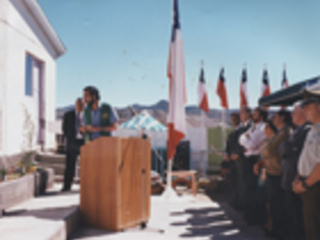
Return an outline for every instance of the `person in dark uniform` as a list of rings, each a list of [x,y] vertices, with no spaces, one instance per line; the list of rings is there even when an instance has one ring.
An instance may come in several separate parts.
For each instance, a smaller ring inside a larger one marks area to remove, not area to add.
[[[302,213],[302,205],[300,197],[294,193],[292,187],[292,183],[297,175],[297,168],[300,155],[302,151],[307,134],[312,126],[307,122],[305,114],[300,102],[299,102],[294,105],[294,109],[292,113],[292,117],[293,123],[297,126],[290,138],[280,146],[280,152],[282,163],[282,175],[281,186],[285,193],[286,226],[288,236],[287,237],[288,240],[299,240],[304,239],[304,233]]]
[[[234,146],[232,150],[231,156],[231,160],[235,162],[236,169],[237,173],[237,197],[236,208],[240,210],[244,210],[245,207],[247,202],[245,188],[246,190],[246,180],[245,167],[244,163],[245,161],[245,157],[244,153],[245,149],[240,145],[239,141],[239,137],[250,128],[252,124],[251,119],[251,109],[248,107],[242,107],[240,111],[240,116],[241,124],[239,128],[237,130],[236,137],[237,141]]]
[[[229,171],[229,172],[226,177],[226,179],[227,187],[226,185],[227,197],[228,201],[231,206],[236,207],[237,199],[237,171],[235,161],[231,159],[231,156],[236,145],[238,141],[238,136],[239,138],[238,132],[240,125],[240,119],[239,114],[235,113],[234,113],[232,114],[231,115],[231,122],[234,129],[233,130],[229,135],[227,140],[225,154],[225,160],[223,160],[227,163]]]
[[[293,189],[295,193],[301,195],[304,222],[305,226],[306,238],[308,240],[320,240],[320,165],[320,97],[311,97],[302,102],[307,120],[311,122],[312,126],[305,140],[303,149],[300,156],[298,164],[298,170],[299,178],[293,182]]]
[[[76,164],[77,159],[80,152],[80,147],[84,144],[83,136],[80,131],[82,123],[84,105],[81,98],[77,98],[75,105],[75,110],[72,110],[66,113],[63,118],[63,124],[62,128],[64,136],[66,140],[66,164],[64,176],[64,183],[62,191],[70,191],[74,177]]]
[[[251,109],[248,107],[242,107],[240,110],[240,115],[241,125],[239,129],[237,131],[237,141],[235,146],[232,151],[231,158],[235,163],[237,170],[237,201],[236,208],[240,210],[244,210],[245,207],[247,202],[246,198],[247,196],[245,191],[246,187],[246,180],[245,167],[244,163],[245,161],[245,157],[244,153],[245,149],[240,145],[239,141],[239,137],[244,133],[250,128],[252,124],[251,119]]]

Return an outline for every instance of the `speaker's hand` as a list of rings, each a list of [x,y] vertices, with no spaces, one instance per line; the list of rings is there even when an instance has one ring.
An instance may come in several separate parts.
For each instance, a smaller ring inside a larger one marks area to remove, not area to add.
[[[80,129],[80,131],[83,135],[86,131],[86,126],[81,126]]]

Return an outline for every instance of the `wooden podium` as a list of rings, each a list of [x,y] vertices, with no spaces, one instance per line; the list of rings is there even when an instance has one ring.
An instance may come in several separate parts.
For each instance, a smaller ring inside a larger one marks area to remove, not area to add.
[[[81,185],[80,192],[80,210],[86,224],[90,226],[113,231],[120,231],[127,228],[137,226],[144,223],[147,223],[150,217],[150,194],[151,188],[150,177],[151,147],[149,141],[139,138],[101,137],[81,147],[81,152],[80,167],[81,165],[80,180]]]

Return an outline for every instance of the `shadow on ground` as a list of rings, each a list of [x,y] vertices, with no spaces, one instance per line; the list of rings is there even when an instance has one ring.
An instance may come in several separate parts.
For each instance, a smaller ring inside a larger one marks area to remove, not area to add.
[[[44,208],[33,210],[26,210],[24,209],[5,212],[5,217],[18,217],[16,216],[23,217],[29,217],[29,216],[38,218],[43,219],[58,221],[61,221],[61,215],[68,216],[68,213],[70,213],[70,211],[75,211],[78,209],[78,205],[73,205],[65,207],[48,208]]]
[[[201,208],[196,209],[190,208],[184,211],[180,212],[171,212],[171,216],[186,216],[186,221],[177,221],[170,224],[173,226],[185,226],[185,233],[181,234],[180,237],[181,239],[186,238],[194,239],[193,238],[220,240],[265,240],[263,233],[258,227],[249,226],[243,221],[241,213],[234,210],[225,203],[219,203],[219,207]]]
[[[80,239],[84,239],[92,237],[108,236],[116,233],[105,230],[102,230],[93,228],[89,228],[86,226],[81,227],[83,228],[78,229],[78,231],[71,236],[71,239],[75,239],[73,238]]]

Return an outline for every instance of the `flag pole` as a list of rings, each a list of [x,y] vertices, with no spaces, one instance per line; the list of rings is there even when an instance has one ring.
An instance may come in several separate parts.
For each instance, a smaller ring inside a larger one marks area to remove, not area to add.
[[[207,168],[205,159],[206,149],[202,151],[201,152],[201,159],[202,163],[203,177],[205,179],[207,179]],[[205,130],[206,129],[205,124],[205,113],[202,109],[201,111],[201,118],[202,126]]]
[[[225,134],[226,136],[225,129],[225,108],[222,108],[221,113],[221,128],[222,136],[221,134],[222,138],[222,149],[224,152],[225,146]]]
[[[174,190],[172,186],[172,172],[173,162],[174,156],[173,158],[167,161],[167,169],[166,186],[164,191],[162,195],[162,197],[166,200],[170,201],[174,200],[178,200],[180,199],[178,195]]]
[[[167,169],[167,182],[166,186],[165,191],[163,194],[164,198],[168,199],[172,199],[172,198],[177,196],[176,192],[173,190],[172,185],[172,171],[173,159],[171,159],[166,163],[168,164]]]
[[[225,146],[225,134],[226,136],[225,131],[225,107],[222,106],[221,115],[221,129],[222,145],[222,149],[224,152]],[[221,68],[223,69],[224,67],[222,64]]]
[[[201,176],[205,179],[207,178],[206,173],[205,161],[204,156],[204,151],[201,151],[201,155],[202,169],[203,173],[201,174],[204,176]],[[203,109],[201,109],[201,124],[204,129],[205,127],[205,113]],[[204,66],[204,61],[202,58],[201,63],[201,67],[203,70]]]
[[[186,94],[185,73],[185,69],[183,55],[183,50],[181,34],[180,35],[181,27],[179,17],[178,0],[172,0],[173,8],[172,21],[172,33],[170,41],[169,55],[167,73],[170,85],[169,90],[169,95],[168,126],[168,149],[167,176],[167,183],[166,188],[162,196],[168,200],[178,199],[178,196],[172,188],[172,172],[173,160],[175,155],[175,151],[178,144],[185,136],[185,114]]]

